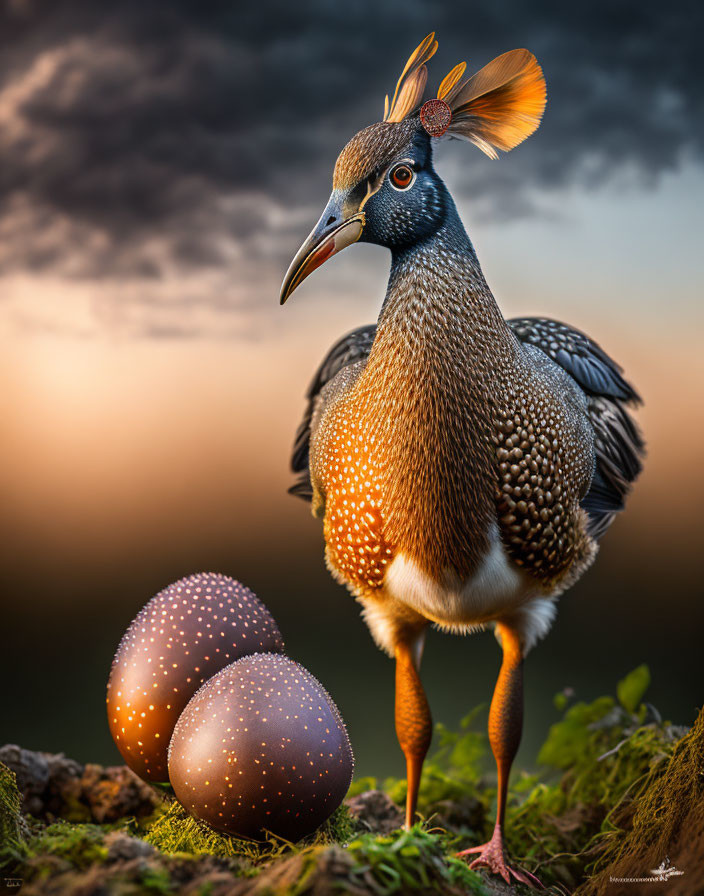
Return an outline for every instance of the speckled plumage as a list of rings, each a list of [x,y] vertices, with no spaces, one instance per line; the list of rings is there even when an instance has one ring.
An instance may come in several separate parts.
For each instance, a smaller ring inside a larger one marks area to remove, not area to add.
[[[545,83],[538,62],[526,49],[506,53],[463,82],[464,65],[456,66],[440,85],[437,99],[415,112],[435,36],[429,35],[412,56],[399,84],[410,83],[386,121],[362,130],[342,151],[335,168],[332,195],[316,227],[295,258],[282,285],[282,303],[313,269],[358,238],[391,249],[391,276],[377,325],[358,329],[333,345],[310,386],[306,412],[296,437],[292,466],[299,479],[290,491],[313,502],[313,512],[323,517],[326,561],[333,575],[356,595],[376,643],[396,659],[396,731],[406,759],[408,780],[406,823],[413,823],[421,766],[429,743],[430,714],[418,673],[427,624],[462,633],[493,624],[505,656],[490,713],[491,742],[499,773],[497,831],[474,861],[504,876],[535,884],[535,878],[507,864],[502,838],[509,768],[521,734],[522,658],[553,623],[556,597],[584,573],[595,557],[598,540],[620,508],[641,466],[643,442],[627,408],[639,400],[615,363],[594,342],[569,326],[540,317],[505,321],[487,284],[449,192],[433,169],[431,136],[443,133],[468,139],[493,158],[517,145],[537,128],[545,103]],[[442,122],[432,115],[441,107]]]
[[[376,171],[385,168],[402,149],[412,140],[417,128],[417,122],[409,119],[398,123],[378,122],[358,132],[345,146],[338,157],[333,171],[333,189],[346,190],[362,182]]]
[[[551,343],[544,336],[554,323],[506,325],[493,299],[472,250],[449,231],[433,240],[432,250],[413,248],[394,259],[387,296],[376,331],[362,330],[331,352],[312,388],[311,406],[298,439],[295,466],[300,469],[306,460],[306,427],[310,425],[310,472],[316,512],[324,513],[327,562],[336,577],[350,586],[357,596],[383,602],[385,572],[398,554],[411,558],[429,575],[440,579],[450,571],[461,581],[473,576],[487,552],[494,522],[509,557],[531,577],[524,596],[557,594],[587,567],[596,552],[587,514],[581,506],[591,484],[595,463],[595,441],[589,396],[563,365],[549,356]],[[571,352],[598,388],[600,369],[589,367],[592,356],[608,370],[597,349],[582,335],[563,327],[558,331],[567,344],[556,351]],[[433,621],[451,628],[484,624],[492,614],[473,619],[444,618],[441,607]],[[543,348],[536,344],[535,331],[543,333]],[[615,379],[612,391],[627,389]],[[388,651],[392,647],[382,636],[377,638]],[[305,477],[296,490],[305,493]]]
[[[293,492],[313,498],[314,511],[325,516],[326,559],[334,575],[360,597],[383,602],[385,572],[398,554],[413,558],[429,575],[441,578],[450,569],[463,581],[474,574],[488,549],[493,522],[497,525],[505,551],[536,587],[525,595],[555,595],[587,569],[604,528],[590,513],[595,471],[622,469],[609,521],[639,470],[642,442],[624,407],[639,400],[616,366],[595,343],[577,331],[555,321],[525,318],[504,322],[470,245],[449,230],[435,237],[431,247],[414,247],[394,258],[386,300],[377,326],[358,329],[331,348],[309,391],[309,407],[297,437],[293,468],[302,475]],[[607,426],[608,414],[622,422],[620,442]],[[441,618],[431,620],[450,628],[463,628],[463,621]],[[464,620],[466,628],[489,620]]]

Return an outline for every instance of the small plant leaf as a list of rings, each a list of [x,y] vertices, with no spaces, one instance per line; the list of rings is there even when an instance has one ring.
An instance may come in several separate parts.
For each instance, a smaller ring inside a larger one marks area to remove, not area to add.
[[[617,684],[617,695],[620,702],[625,709],[629,712],[634,713],[641,701],[650,683],[650,673],[647,665],[643,664],[633,670],[623,679]]]
[[[555,707],[558,711],[563,711],[566,709],[568,701],[566,696],[564,692],[560,692],[555,695],[553,699],[553,703]]]

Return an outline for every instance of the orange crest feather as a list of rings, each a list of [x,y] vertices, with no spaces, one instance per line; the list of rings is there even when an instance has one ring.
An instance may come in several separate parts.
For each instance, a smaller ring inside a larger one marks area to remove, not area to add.
[[[437,98],[443,100],[450,105],[457,92],[456,86],[462,77],[466,68],[466,63],[462,62],[455,66],[442,81],[438,89]]]
[[[436,51],[439,45],[432,31],[421,43],[411,55],[406,64],[397,83],[391,104],[386,96],[383,121],[394,122],[401,122],[413,112],[419,105],[424,93],[428,75],[426,64]]]
[[[526,139],[539,126],[546,103],[546,87],[543,72],[532,53],[524,49],[517,49],[499,56],[462,84],[458,84],[459,77],[451,78],[457,70],[455,68],[442,83],[441,89],[445,86],[445,100],[451,108],[452,118],[446,134],[471,141],[491,158],[498,158],[497,149],[509,151]]]
[[[546,103],[546,87],[543,72],[532,53],[524,49],[516,49],[497,57],[474,75],[463,81],[466,63],[457,64],[441,82],[435,99],[429,100],[420,110],[420,121],[430,136],[437,137],[444,135],[470,140],[490,158],[498,158],[498,150],[509,151],[526,139],[539,126]],[[426,64],[439,47],[432,31],[411,54],[400,76],[392,99],[385,97],[384,122],[399,123],[409,118],[418,108],[422,100],[428,76]]]

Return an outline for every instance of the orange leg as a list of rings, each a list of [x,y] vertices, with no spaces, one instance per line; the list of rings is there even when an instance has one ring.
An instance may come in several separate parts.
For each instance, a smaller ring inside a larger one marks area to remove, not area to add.
[[[523,716],[523,660],[521,644],[516,632],[505,624],[497,624],[503,651],[503,660],[490,707],[488,729],[490,742],[497,766],[498,779],[496,824],[491,840],[484,844],[460,852],[457,856],[478,855],[470,864],[471,868],[486,867],[495,874],[500,874],[509,884],[511,876],[520,882],[543,889],[542,885],[536,877],[528,872],[508,865],[503,839],[503,831],[510,769],[521,739]]]
[[[432,721],[428,702],[419,675],[420,657],[424,635],[422,633],[412,639],[401,641],[396,645],[395,652],[396,667],[395,684],[396,693],[395,704],[395,721],[397,737],[406,759],[407,773],[407,791],[405,827],[409,828],[414,823],[422,766],[430,744],[432,733]]]

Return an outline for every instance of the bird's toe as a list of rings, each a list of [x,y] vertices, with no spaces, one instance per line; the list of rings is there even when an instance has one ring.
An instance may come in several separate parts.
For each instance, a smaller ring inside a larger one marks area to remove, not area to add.
[[[473,871],[484,867],[493,874],[501,876],[505,882],[510,884],[512,877],[517,881],[535,889],[541,890],[545,889],[543,885],[535,875],[523,869],[507,864],[502,838],[495,835],[491,840],[484,844],[466,849],[456,854],[459,859],[474,855],[478,856],[470,862],[469,867]]]

